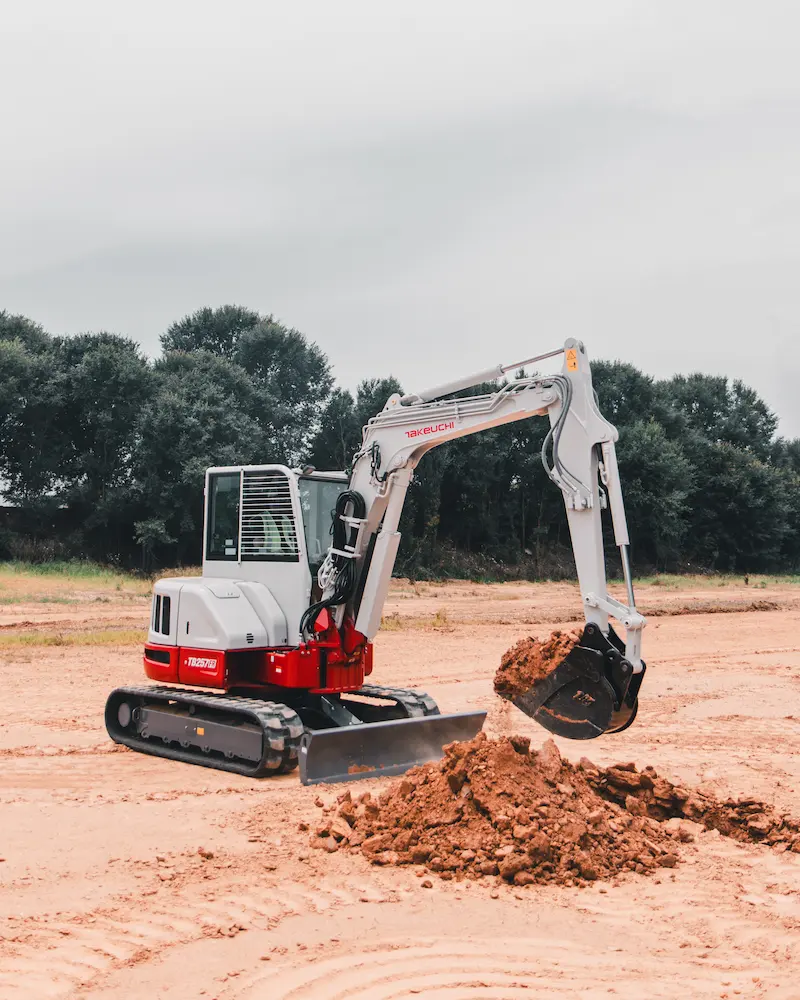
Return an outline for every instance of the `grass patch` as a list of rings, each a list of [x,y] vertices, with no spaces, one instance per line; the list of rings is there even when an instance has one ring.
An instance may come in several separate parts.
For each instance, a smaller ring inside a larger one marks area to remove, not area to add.
[[[793,574],[738,574],[715,574],[701,575],[657,574],[648,576],[634,577],[634,584],[652,586],[667,590],[675,590],[695,588],[699,586],[717,588],[745,586],[745,576],[747,576],[749,588],[764,589],[769,586],[794,585],[800,584],[800,576]],[[614,579],[609,582],[616,584],[623,584],[622,579]]]
[[[121,598],[142,597],[150,593],[152,585],[150,580],[109,567],[87,562],[67,561],[39,564],[22,561],[0,562],[0,601],[5,604],[30,602],[43,603],[73,603],[93,598],[97,593],[115,595]]]
[[[114,629],[67,633],[41,632],[32,632],[0,634],[0,648],[100,646],[139,644],[146,641],[147,631],[142,629],[115,630]]]
[[[408,619],[394,612],[382,617],[381,621],[380,630],[386,632],[397,631],[401,631],[408,627]]]
[[[393,612],[382,617],[381,624],[381,631],[393,632],[414,629],[439,629],[451,631],[454,624],[446,608],[438,609],[433,615],[404,615],[397,612]]]
[[[0,605],[8,605],[30,603],[52,604],[71,605],[79,603],[78,599],[54,595],[28,594],[4,594],[0,593]]]
[[[202,566],[185,566],[183,567],[173,567],[161,569],[150,575],[149,580],[156,581],[163,578],[178,577],[198,577],[202,575]],[[235,575],[235,564],[232,565],[232,575]]]
[[[67,577],[75,579],[98,581],[102,580],[111,582],[121,578],[132,579],[129,575],[114,569],[93,562],[75,561],[57,561],[45,563],[35,563],[17,560],[0,563],[0,575],[48,577]]]

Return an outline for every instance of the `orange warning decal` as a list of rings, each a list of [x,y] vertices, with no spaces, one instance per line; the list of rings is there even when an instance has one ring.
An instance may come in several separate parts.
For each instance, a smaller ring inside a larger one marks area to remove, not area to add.
[[[197,726],[196,730],[196,734],[201,736],[205,734],[205,730],[204,727]]]
[[[566,364],[568,371],[578,371],[578,363],[577,350],[573,348],[566,350]]]

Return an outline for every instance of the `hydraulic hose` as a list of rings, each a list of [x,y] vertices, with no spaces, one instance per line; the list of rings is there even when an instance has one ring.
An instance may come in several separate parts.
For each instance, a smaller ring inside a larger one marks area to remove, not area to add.
[[[314,634],[313,627],[316,620],[322,610],[343,604],[350,598],[356,588],[357,576],[355,558],[341,553],[354,550],[358,534],[358,526],[346,523],[344,519],[349,504],[351,511],[350,516],[356,518],[364,518],[366,511],[366,504],[362,495],[355,491],[347,490],[341,493],[337,499],[331,527],[332,541],[332,550],[330,557],[335,572],[333,590],[330,596],[310,605],[303,615],[300,622],[300,631],[304,640],[308,641]]]
[[[570,379],[558,374],[552,378],[552,382],[557,386],[562,404],[561,412],[556,422],[549,430],[542,445],[541,456],[543,466],[549,478],[557,485],[563,489],[566,484],[576,491],[581,488],[587,489],[582,482],[564,466],[560,459],[559,452],[560,438],[571,406],[573,389]],[[552,444],[553,467],[549,464],[547,454]]]

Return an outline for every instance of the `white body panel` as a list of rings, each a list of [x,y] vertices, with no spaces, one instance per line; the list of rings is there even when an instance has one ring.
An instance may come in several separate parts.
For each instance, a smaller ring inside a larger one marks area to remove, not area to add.
[[[378,536],[373,555],[373,565],[378,566],[390,566],[389,572],[369,573],[365,587],[360,609],[355,624],[356,630],[369,637],[374,636],[380,628],[383,610],[391,580],[391,569],[395,562],[401,538],[401,532],[382,530]]]
[[[171,603],[171,628],[168,635],[153,629],[153,620],[148,635],[148,642],[163,645],[179,645],[187,647],[227,650],[286,645],[286,622],[281,610],[268,588],[262,584],[225,579],[209,579],[191,577],[163,579],[157,582],[154,589],[154,603],[158,596],[169,596]]]
[[[307,562],[297,563],[280,563],[274,562],[237,564],[229,562],[215,562],[207,559],[203,568],[203,579],[216,579],[233,580],[258,585],[269,591],[284,618],[283,633],[287,636],[280,644],[296,645],[300,642],[299,631],[300,618],[310,603],[312,578]]]
[[[157,582],[154,587],[148,636],[148,642],[163,645],[178,645],[178,618],[179,598],[183,580],[174,578],[166,578]],[[163,617],[161,613],[161,609],[164,597],[169,598],[170,603],[169,626],[168,630],[162,631]],[[156,601],[160,595],[161,602]]]

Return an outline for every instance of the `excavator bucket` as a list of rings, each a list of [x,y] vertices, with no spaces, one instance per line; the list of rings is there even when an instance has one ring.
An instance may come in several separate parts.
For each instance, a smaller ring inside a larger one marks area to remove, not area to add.
[[[369,777],[398,775],[417,765],[439,759],[443,756],[443,747],[451,742],[471,740],[482,728],[487,712],[475,711],[359,724],[327,729],[305,730],[299,752],[300,778],[303,785],[351,781]]]
[[[520,684],[518,673],[513,685],[500,683],[502,667],[495,682],[495,691],[555,735],[578,740],[591,739],[608,733],[621,732],[633,723],[638,707],[638,693],[645,673],[645,664],[640,673],[635,673],[632,665],[624,656],[624,645],[611,627],[607,636],[596,625],[589,623],[562,659],[550,664],[528,683]]]

